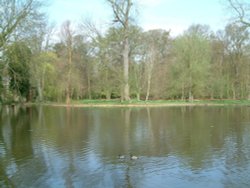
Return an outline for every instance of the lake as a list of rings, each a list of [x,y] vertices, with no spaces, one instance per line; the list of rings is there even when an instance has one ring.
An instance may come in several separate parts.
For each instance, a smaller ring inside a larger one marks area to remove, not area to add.
[[[63,187],[67,188],[76,187],[128,187],[157,188],[166,187],[177,188],[188,187],[192,188],[209,187],[250,187],[250,107],[162,107],[140,108],[76,108],[39,106],[26,107],[18,106],[14,107],[0,106],[0,187],[44,187],[48,188]],[[138,156],[138,160],[131,160],[130,155]],[[118,155],[123,155],[125,159],[120,159]]]

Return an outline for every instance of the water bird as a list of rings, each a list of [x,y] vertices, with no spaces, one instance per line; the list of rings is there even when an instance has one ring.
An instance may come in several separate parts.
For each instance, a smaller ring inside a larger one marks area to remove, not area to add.
[[[132,160],[136,160],[140,157],[138,157],[134,155],[130,155],[130,159]]]
[[[121,159],[125,159],[125,156],[123,155],[118,155],[118,158]]]

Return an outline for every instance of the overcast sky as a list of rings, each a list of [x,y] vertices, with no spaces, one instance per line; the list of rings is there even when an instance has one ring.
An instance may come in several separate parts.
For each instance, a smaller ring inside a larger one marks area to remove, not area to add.
[[[230,15],[226,12],[225,3],[223,5],[223,0],[138,0],[137,9],[138,9],[137,24],[146,30],[151,29],[156,29],[160,28],[162,29],[171,30],[172,35],[176,35],[181,33],[185,30],[192,24],[205,24],[210,25],[213,30],[223,29]],[[90,18],[97,23],[108,24],[112,18],[112,11],[105,0],[51,0],[51,4],[49,10],[50,19],[59,25],[66,20],[70,20],[74,22],[78,22],[83,18]]]

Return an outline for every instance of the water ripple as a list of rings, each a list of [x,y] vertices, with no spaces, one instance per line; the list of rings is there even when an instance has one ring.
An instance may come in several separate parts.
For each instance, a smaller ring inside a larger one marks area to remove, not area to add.
[[[79,108],[68,111],[64,109],[46,107],[46,109],[40,108],[29,116],[24,117],[25,121],[16,122],[14,117],[7,117],[3,124],[8,126],[3,129],[4,136],[0,138],[0,164],[2,171],[0,171],[0,179],[5,176],[13,182],[15,187],[141,187],[145,188],[150,187],[245,187],[250,184],[250,127],[249,110],[244,109],[240,110],[233,108],[166,108],[138,109],[111,109],[83,109]],[[130,153],[139,156],[139,160],[130,160]],[[119,154],[126,155],[125,159],[118,159]],[[211,126],[211,117],[214,121]],[[0,181],[0,186],[5,183]],[[11,122],[17,123],[13,126]]]

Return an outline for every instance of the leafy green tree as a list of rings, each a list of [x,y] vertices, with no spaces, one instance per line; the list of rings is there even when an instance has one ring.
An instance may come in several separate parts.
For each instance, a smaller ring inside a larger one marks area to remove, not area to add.
[[[248,50],[249,38],[249,33],[246,29],[245,27],[239,26],[235,24],[230,24],[226,26],[224,36],[224,45],[226,54],[227,70],[227,89],[228,97],[233,97],[234,99],[239,98],[241,98],[245,96],[247,91],[246,90],[247,86],[246,86],[248,82],[245,75],[249,73],[246,72],[249,69],[248,64],[246,60],[246,55]],[[248,92],[247,95],[249,94]]]
[[[139,102],[141,99],[141,95],[143,94],[143,90],[145,86],[145,56],[146,51],[143,44],[144,38],[145,40],[142,29],[138,28],[137,28],[131,37],[131,41],[133,41],[132,45],[133,49],[131,55],[130,76],[131,74],[130,79],[131,92],[132,96],[136,96],[136,98]]]
[[[17,42],[8,47],[8,48],[6,53],[8,65],[9,74],[10,78],[10,89],[12,92],[13,96],[13,100],[18,100],[18,101],[23,100],[24,97],[27,101],[31,100],[30,89],[31,89],[30,84],[29,77],[30,79],[30,71],[29,67],[31,59],[31,51],[27,45],[25,43],[21,42]]]
[[[100,89],[101,95],[105,96],[107,98],[105,99],[110,99],[111,95],[120,96],[120,90],[124,90],[121,86],[123,82],[122,71],[121,66],[122,68],[122,62],[121,64],[122,58],[120,52],[121,52],[123,47],[122,46],[120,42],[121,41],[120,30],[120,29],[115,28],[111,27],[102,38],[99,35],[98,44],[98,49],[99,49],[97,62],[98,70],[98,88]]]
[[[40,102],[44,101],[45,100],[56,100],[58,93],[59,90],[57,86],[56,79],[58,76],[56,72],[56,66],[55,68],[56,63],[58,60],[56,55],[52,52],[41,52],[36,56],[32,56],[32,63],[30,63],[30,82],[33,88],[36,88],[37,93],[37,97],[36,100]]]
[[[10,48],[18,45],[16,44],[21,43],[30,49],[32,55],[36,50],[35,45],[37,46],[41,44],[35,39],[42,38],[41,31],[44,31],[44,27],[46,23],[46,16],[40,9],[46,4],[41,0],[32,0],[14,1],[4,0],[0,2],[0,18],[0,60],[2,67],[0,70],[2,79],[1,80],[2,89],[0,91],[2,98],[4,98],[9,95],[9,85],[10,77],[14,75],[9,75],[11,68],[10,66],[14,66],[14,58],[11,59],[12,64],[9,64],[10,56],[7,57],[7,53],[9,55],[15,52],[10,52]],[[24,65],[23,69],[27,69],[27,73],[29,72],[28,68]],[[12,87],[14,87],[12,78]],[[14,92],[17,92],[16,88]],[[18,68],[20,71],[21,67]],[[39,36],[40,37],[34,37]]]
[[[94,64],[93,58],[90,55],[92,51],[91,42],[88,41],[86,36],[84,35],[80,35],[80,34],[75,36],[73,40],[74,40],[73,53],[74,54],[73,58],[73,62],[74,70],[78,70],[78,72],[77,79],[73,82],[75,82],[77,86],[74,90],[74,97],[78,98],[82,98],[86,96],[89,98],[87,99],[92,99],[92,88]]]
[[[145,61],[145,73],[147,82],[146,83],[146,100],[148,100],[149,99],[151,87],[155,86],[159,88],[154,88],[154,93],[155,93],[159,92],[156,90],[160,90],[161,87],[159,83],[162,78],[163,80],[162,74],[161,74],[163,69],[167,66],[166,63],[167,53],[168,55],[169,32],[164,30],[159,29],[157,30],[151,30],[144,33],[144,40],[143,44],[145,48],[146,52]]]
[[[225,63],[226,56],[224,44],[223,33],[222,31],[218,31],[217,33],[212,36],[210,41],[211,45],[211,63],[210,67],[209,76],[207,87],[207,92],[210,96],[211,99],[218,98],[222,99],[226,97],[226,82],[227,78],[226,73],[226,61]]]
[[[176,61],[173,67],[173,74],[175,82],[173,86],[174,90],[177,90],[176,94],[182,96],[181,99],[187,98],[191,101],[196,97],[204,97],[207,95],[206,90],[206,85],[207,86],[206,82],[209,75],[209,68],[211,60],[211,47],[210,45],[206,26],[197,25],[193,25],[181,36],[177,37],[174,43],[174,48],[176,56]]]

